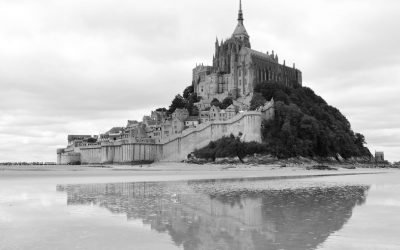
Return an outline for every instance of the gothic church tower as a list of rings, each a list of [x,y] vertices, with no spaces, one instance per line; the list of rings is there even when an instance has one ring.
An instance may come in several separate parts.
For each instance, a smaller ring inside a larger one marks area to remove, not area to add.
[[[243,23],[244,19],[243,16],[242,5],[241,0],[240,0],[239,4],[238,23],[233,33],[232,37],[239,39],[244,42],[244,45],[249,48],[251,47],[250,45],[249,36],[245,28]]]
[[[239,4],[238,21],[237,25],[232,35],[228,40],[224,41],[222,40],[219,45],[218,38],[215,45],[215,52],[213,60],[213,72],[218,73],[227,74],[231,73],[232,69],[233,63],[237,62],[238,58],[238,54],[242,47],[251,48],[250,38],[244,26],[244,22],[241,0],[240,0]]]

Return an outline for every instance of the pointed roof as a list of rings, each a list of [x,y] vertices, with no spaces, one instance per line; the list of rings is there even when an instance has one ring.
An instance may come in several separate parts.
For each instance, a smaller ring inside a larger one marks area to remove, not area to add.
[[[244,19],[243,16],[242,5],[241,0],[240,0],[239,5],[238,19],[238,23],[233,33],[233,35],[234,37],[243,35],[249,37],[249,36],[245,28],[243,23]]]

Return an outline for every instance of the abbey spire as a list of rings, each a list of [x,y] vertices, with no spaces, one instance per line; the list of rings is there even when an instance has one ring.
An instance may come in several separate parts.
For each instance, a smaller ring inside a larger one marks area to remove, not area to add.
[[[240,0],[239,5],[238,22],[239,21],[243,26],[243,22],[244,18],[243,20],[242,4],[241,0]]]
[[[249,36],[244,26],[243,20],[244,21],[242,8],[242,4],[241,0],[239,0],[239,6],[238,19],[238,23],[234,31],[232,36],[240,39],[247,42],[249,41]]]

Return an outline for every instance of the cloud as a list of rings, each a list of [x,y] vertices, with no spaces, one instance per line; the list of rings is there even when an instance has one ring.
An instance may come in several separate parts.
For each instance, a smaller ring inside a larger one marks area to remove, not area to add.
[[[49,1],[3,0],[0,5],[0,57],[0,161],[11,160],[55,160],[55,148],[65,145],[67,133],[95,134],[106,131],[113,126],[124,125],[127,119],[139,119],[153,108],[167,106],[173,97],[191,83],[191,70],[197,62],[211,63],[215,38],[224,39],[229,37],[233,31],[237,16],[237,3],[228,0],[218,1],[174,1],[90,0],[86,1],[70,0]],[[344,113],[356,131],[364,133],[371,149],[387,150],[389,159],[400,160],[397,134],[400,134],[400,119],[396,117],[400,110],[396,95],[399,91],[400,70],[400,34],[396,33],[399,20],[400,2],[393,0],[388,0],[384,3],[374,0],[349,0],[263,1],[243,1],[245,25],[251,37],[252,47],[260,51],[275,50],[281,60],[290,65],[294,62],[302,70],[304,83]]]

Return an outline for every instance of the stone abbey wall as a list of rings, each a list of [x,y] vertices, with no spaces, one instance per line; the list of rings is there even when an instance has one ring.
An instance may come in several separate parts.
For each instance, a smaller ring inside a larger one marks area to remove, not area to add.
[[[109,164],[118,164],[140,162],[146,161],[150,162],[155,160],[155,152],[156,144],[129,143],[117,143],[113,145],[109,144],[93,146],[81,147],[81,164],[96,164],[100,163]]]
[[[232,134],[236,136],[242,133],[242,139],[247,142],[254,141],[261,142],[261,125],[262,119],[261,112],[253,111],[250,111],[241,113],[229,120],[225,121],[216,121],[205,124],[201,124],[196,128],[185,130],[179,136],[173,137],[159,145],[157,149],[156,160],[161,161],[180,161],[186,159],[188,155],[196,149],[206,146],[209,142],[217,140],[225,136]]]
[[[171,137],[160,143],[154,144],[122,142],[94,144],[85,146],[78,149],[63,149],[57,151],[58,164],[71,164],[79,160],[82,164],[126,164],[145,161],[181,161],[186,159],[188,154],[199,148],[206,146],[209,142],[217,140],[225,136],[242,134],[242,139],[247,142],[254,141],[261,142],[261,131],[262,113],[257,111],[248,111],[239,114],[227,121],[216,121],[199,125],[195,128],[185,130],[180,134]]]
[[[58,149],[57,152],[57,164],[67,165],[72,164],[79,164],[81,161],[81,155],[79,151],[79,149],[67,148],[65,149]]]

